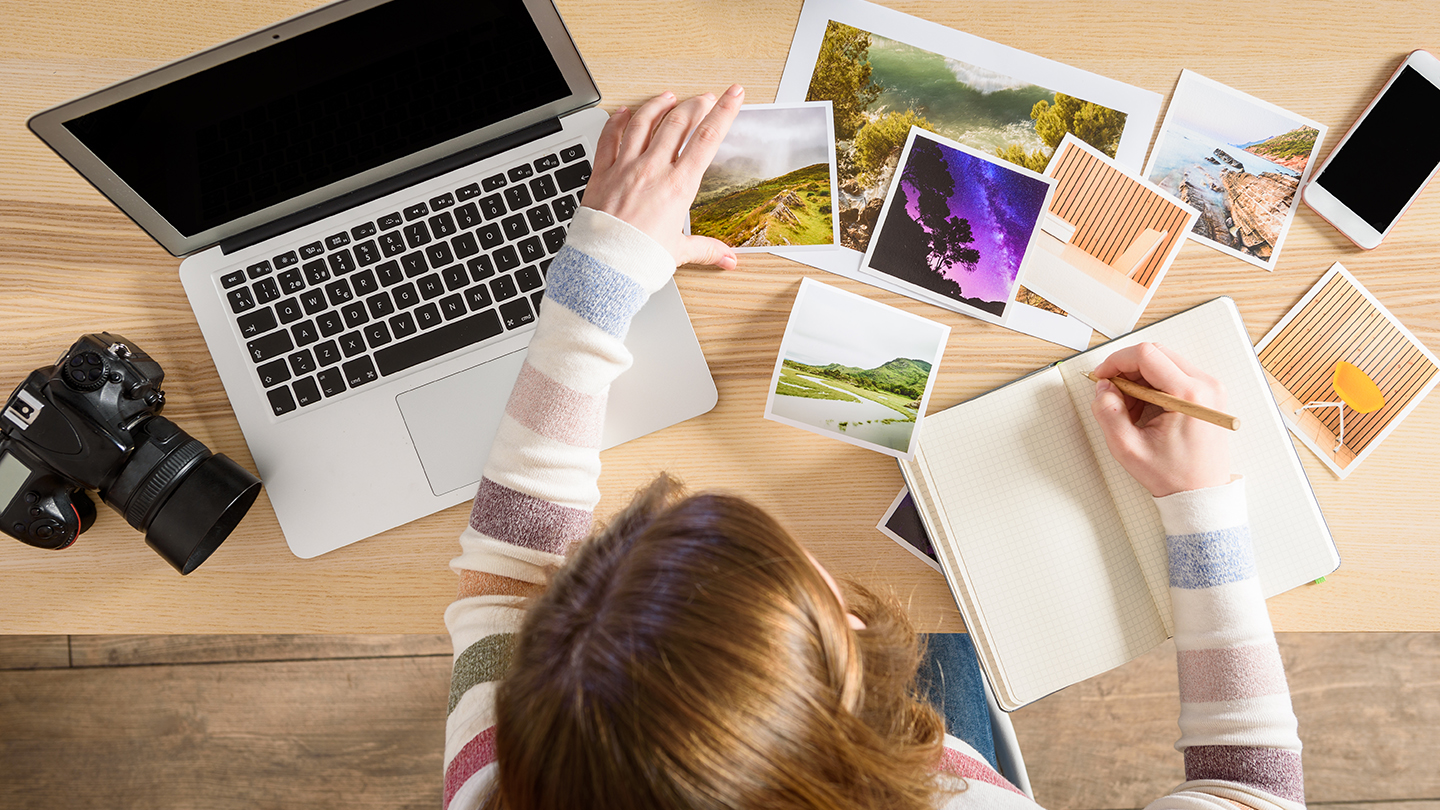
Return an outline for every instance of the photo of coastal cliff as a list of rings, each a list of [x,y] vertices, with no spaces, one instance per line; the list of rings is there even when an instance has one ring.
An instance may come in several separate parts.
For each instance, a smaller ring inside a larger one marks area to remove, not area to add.
[[[1147,180],[1200,213],[1189,237],[1259,267],[1272,270],[1299,203],[1297,192],[1314,167],[1326,126],[1187,70],[1182,73],[1144,173]]]
[[[950,327],[805,277],[796,296],[772,378],[765,411],[765,418],[899,458],[911,458]]]
[[[690,233],[713,237],[740,251],[785,253],[787,249],[834,248],[839,236],[834,210],[835,165],[830,102],[744,105],[702,178],[697,197],[690,210]]]

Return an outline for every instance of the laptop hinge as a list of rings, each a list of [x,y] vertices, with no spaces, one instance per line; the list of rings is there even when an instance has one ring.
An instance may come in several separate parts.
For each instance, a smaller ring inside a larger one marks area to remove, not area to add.
[[[485,159],[561,131],[562,126],[558,117],[549,119],[450,155],[267,223],[220,242],[221,251],[227,255],[353,207],[363,204],[469,164]]]

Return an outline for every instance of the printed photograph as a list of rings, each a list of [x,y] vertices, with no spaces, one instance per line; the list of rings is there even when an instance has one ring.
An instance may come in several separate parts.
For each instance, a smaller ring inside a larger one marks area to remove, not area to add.
[[[800,286],[785,332],[767,400],[766,418],[899,458],[910,458],[949,333],[949,327],[805,277]]]
[[[839,187],[840,244],[864,252],[877,226],[881,209],[911,125],[1036,172],[1041,171],[1068,132],[1114,158],[1127,120],[1126,113],[1010,77],[1004,73],[933,52],[832,20],[828,24],[806,95],[807,100],[830,100],[834,107]]]
[[[1031,262],[1026,269],[1026,282],[1030,288],[1112,338],[1131,332],[1198,217],[1197,211],[1165,194],[1163,190],[1122,170],[1110,158],[1068,134],[1044,172],[1057,182],[1048,207],[1043,217]]]
[[[1255,348],[1269,385],[1289,429],[1342,480],[1381,443],[1440,381],[1440,361],[1390,311],[1337,262]]]
[[[899,492],[877,526],[878,530],[938,572],[944,573],[910,491],[906,488]]]
[[[904,149],[896,181],[882,210],[879,228],[862,263],[861,272],[883,274],[923,299],[993,323],[1000,323],[1020,281],[1020,270],[1036,233],[1054,181],[1042,175],[919,130],[914,130]]]
[[[1187,70],[1182,72],[1144,175],[1171,196],[1200,211],[1190,237],[1266,270],[1272,268],[1299,203],[1297,191],[1314,167],[1326,126]]]
[[[742,108],[704,177],[690,212],[690,233],[717,238],[740,251],[764,251],[776,248],[832,248],[837,244],[838,224],[834,211],[835,165],[831,107],[828,102],[815,103],[748,105]]]

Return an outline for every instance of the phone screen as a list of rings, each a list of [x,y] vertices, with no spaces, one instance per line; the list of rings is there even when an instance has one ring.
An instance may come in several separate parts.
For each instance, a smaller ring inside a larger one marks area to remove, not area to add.
[[[1403,70],[1315,180],[1379,233],[1384,233],[1427,179],[1440,161],[1440,88],[1409,66]]]

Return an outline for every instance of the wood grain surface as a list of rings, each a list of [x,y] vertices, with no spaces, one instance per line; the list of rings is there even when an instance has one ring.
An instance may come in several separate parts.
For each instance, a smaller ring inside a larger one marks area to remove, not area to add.
[[[74,4],[8,0],[0,56],[0,381],[6,391],[32,369],[49,364],[82,333],[105,330],[126,334],[164,364],[169,417],[213,449],[253,466],[178,280],[179,260],[166,254],[25,129],[25,119],[43,108],[312,7],[308,0],[266,0],[237,4],[141,0]],[[805,275],[952,325],[951,337],[930,410],[948,407],[1070,353],[1060,347],[767,255],[746,255],[735,272],[680,269],[678,282],[719,388],[721,401],[712,413],[605,453],[600,517],[610,514],[655,473],[668,469],[696,487],[749,496],[790,525],[832,571],[897,593],[923,630],[960,629],[944,579],[872,528],[902,484],[894,460],[762,419],[765,394],[791,302]],[[183,580],[142,543],[141,536],[103,505],[96,526],[65,552],[43,551],[0,537],[0,633],[332,632],[442,632],[442,612],[456,590],[447,566],[467,511],[462,505],[310,561],[292,557],[263,495],[241,526],[205,566]],[[1333,144],[1409,49],[1440,46],[1440,20],[1427,3],[1299,2],[1258,22],[1249,3],[955,2],[888,2],[897,9],[1169,96],[1184,67],[1330,125]],[[1339,545],[1343,567],[1324,584],[1297,589],[1270,601],[1275,624],[1281,630],[1440,630],[1440,497],[1440,397],[1431,397],[1343,484],[1303,449],[1300,454]],[[666,89],[685,95],[741,82],[753,103],[773,100],[801,2],[665,0],[606,3],[559,0],[558,4],[612,110]],[[1140,324],[1225,293],[1235,299],[1254,339],[1264,334],[1333,261],[1341,260],[1428,346],[1440,349],[1440,193],[1429,191],[1377,251],[1361,252],[1302,205],[1273,274],[1192,243],[1182,248]]]

